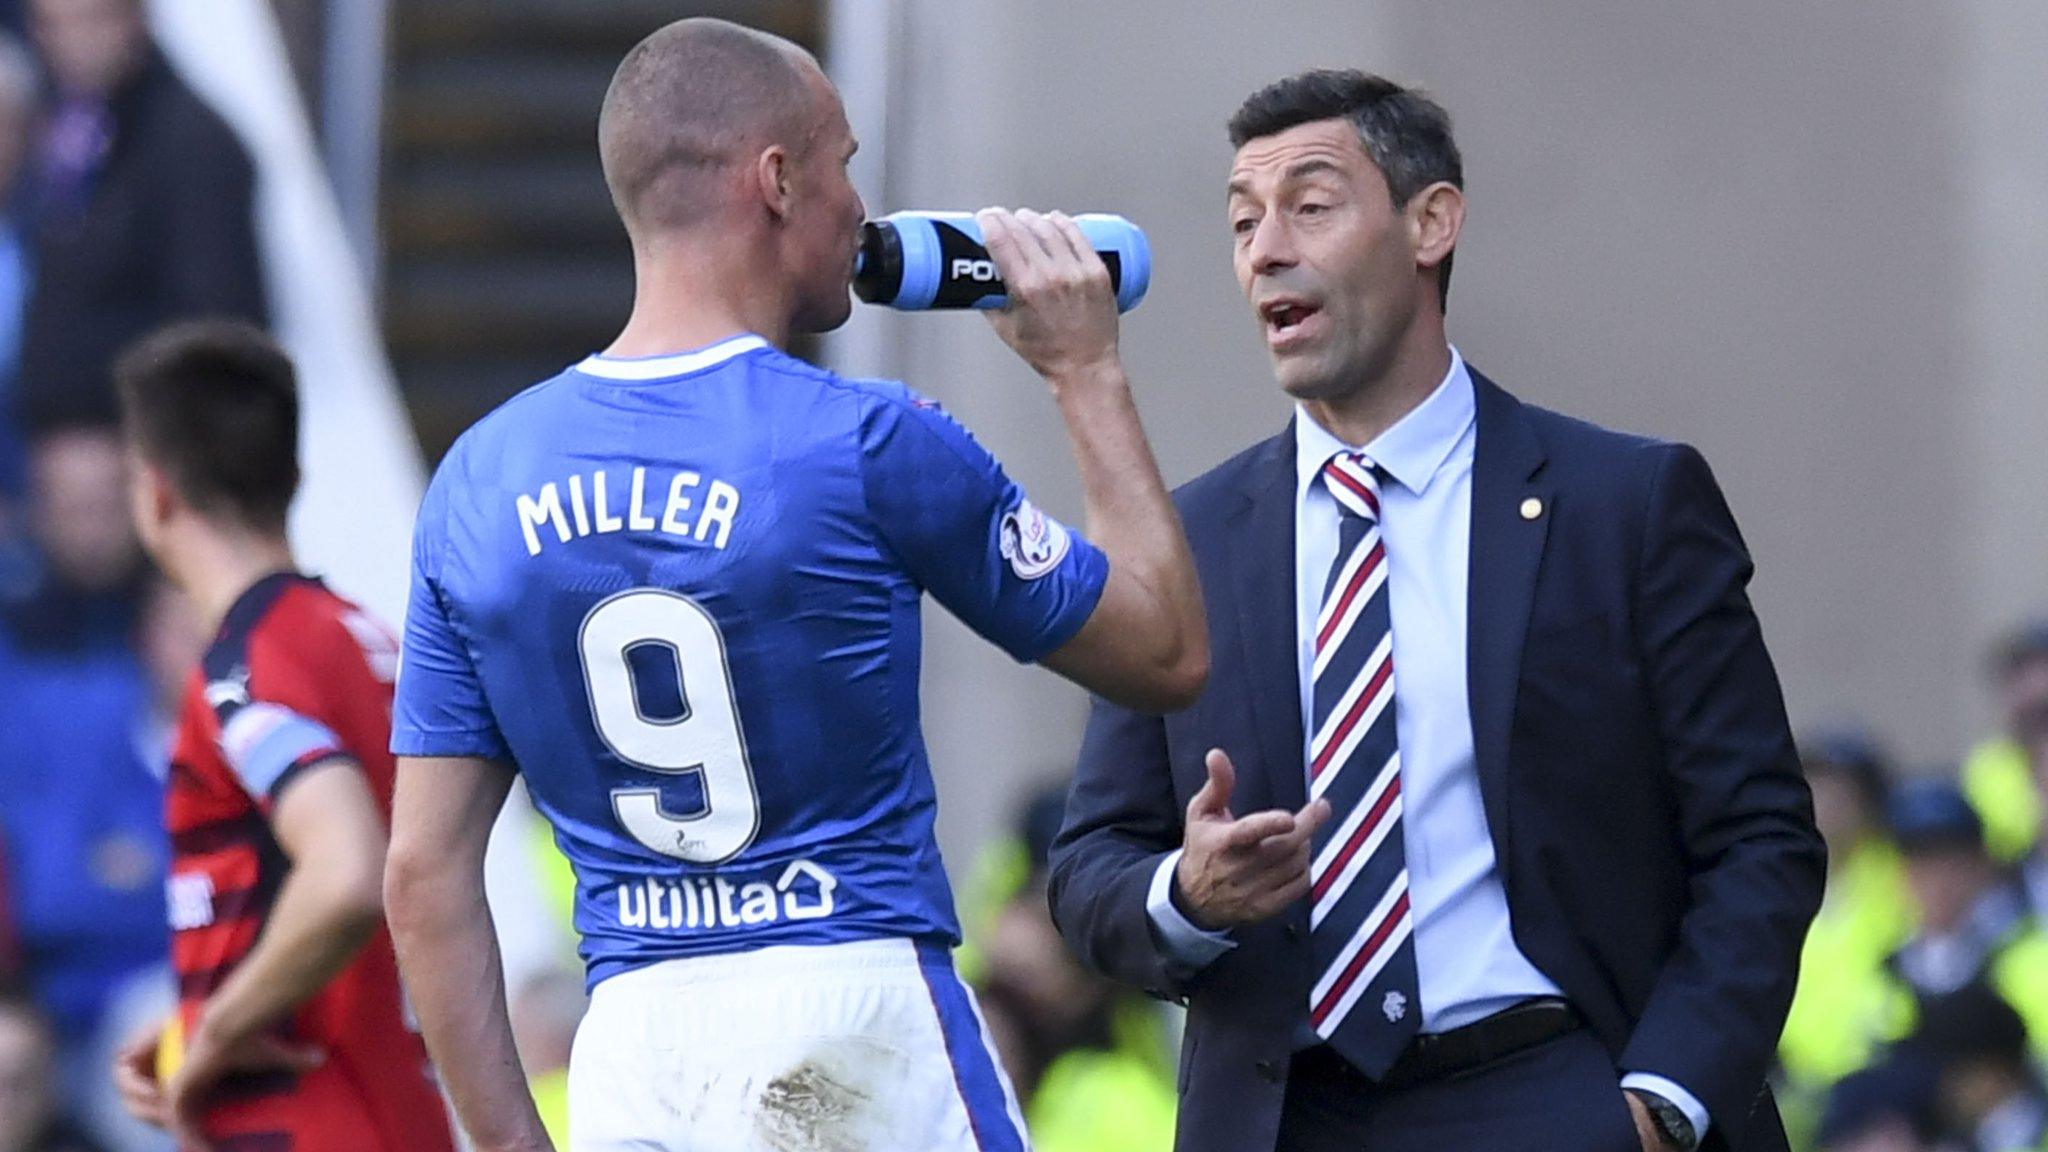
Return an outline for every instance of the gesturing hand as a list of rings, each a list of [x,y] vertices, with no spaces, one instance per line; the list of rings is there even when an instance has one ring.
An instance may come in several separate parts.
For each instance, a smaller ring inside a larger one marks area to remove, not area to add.
[[[1331,814],[1327,800],[1315,799],[1295,813],[1274,809],[1234,818],[1228,806],[1234,786],[1234,767],[1222,749],[1212,749],[1206,756],[1207,781],[1187,805],[1183,851],[1174,876],[1184,913],[1198,926],[1214,930],[1255,923],[1271,917],[1308,892],[1313,836]]]
[[[1039,374],[1052,379],[1110,364],[1116,357],[1119,323],[1115,297],[1106,265],[1076,224],[1062,213],[1043,214],[990,208],[977,214],[987,249],[1002,278],[1009,304],[987,314],[998,335]]]

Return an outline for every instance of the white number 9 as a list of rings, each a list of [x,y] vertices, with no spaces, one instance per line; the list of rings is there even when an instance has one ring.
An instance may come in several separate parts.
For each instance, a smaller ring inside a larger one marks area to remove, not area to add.
[[[758,798],[733,696],[723,639],[715,621],[698,603],[682,595],[658,589],[639,589],[616,594],[593,607],[580,626],[579,646],[595,727],[607,747],[624,761],[652,772],[677,775],[699,774],[704,796],[703,811],[683,818],[664,810],[659,787],[622,787],[611,790],[612,807],[621,825],[637,842],[659,853],[692,863],[715,864],[731,859],[750,846],[759,828]],[[651,644],[670,648],[678,664],[683,692],[683,714],[671,720],[652,720],[639,706],[628,654],[632,649]]]

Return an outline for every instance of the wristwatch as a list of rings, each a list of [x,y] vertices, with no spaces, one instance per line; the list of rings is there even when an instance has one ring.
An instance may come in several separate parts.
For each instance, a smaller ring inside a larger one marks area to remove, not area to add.
[[[1668,1144],[1682,1152],[1695,1152],[1699,1138],[1689,1117],[1676,1104],[1653,1092],[1639,1088],[1630,1088],[1631,1092],[1644,1104],[1658,1133]]]

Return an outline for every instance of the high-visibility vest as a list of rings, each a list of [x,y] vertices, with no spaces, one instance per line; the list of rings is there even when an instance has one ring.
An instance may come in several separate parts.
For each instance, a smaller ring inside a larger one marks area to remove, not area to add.
[[[1106,1049],[1079,1049],[1060,1056],[1044,1071],[1025,1110],[1027,1124],[1036,1152],[1170,1152],[1174,1142],[1177,1102],[1173,1065],[1158,1005],[1133,998],[1118,1007],[1113,1023],[1114,1047]]]
[[[536,1074],[529,1081],[529,1089],[545,1129],[556,1149],[568,1149],[568,1071],[564,1068]]]
[[[1914,916],[1900,857],[1890,842],[1873,837],[1852,851],[1830,881],[1802,951],[1799,980],[1779,1046],[1780,1061],[1788,1080],[1798,1087],[1816,1092],[1868,1063],[1877,1045],[1898,1027],[1896,995],[1885,961],[1908,939]]]
[[[1959,783],[1983,822],[1986,848],[1995,860],[2009,864],[2026,856],[2040,838],[2042,823],[2041,795],[2025,752],[2009,739],[1988,740],[1974,748],[1964,762]]]

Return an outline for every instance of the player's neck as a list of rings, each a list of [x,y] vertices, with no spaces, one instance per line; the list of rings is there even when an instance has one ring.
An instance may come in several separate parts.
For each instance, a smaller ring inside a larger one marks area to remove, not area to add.
[[[745,333],[756,333],[778,347],[786,347],[789,334],[787,300],[759,277],[760,259],[734,252],[721,244],[694,243],[674,238],[649,244],[635,253],[635,302],[626,326],[604,352],[607,356],[642,357],[694,351]]]
[[[228,531],[196,533],[184,543],[176,563],[166,563],[169,573],[192,601],[206,635],[216,631],[236,601],[265,576],[296,570],[296,562],[288,542],[283,537]]]

